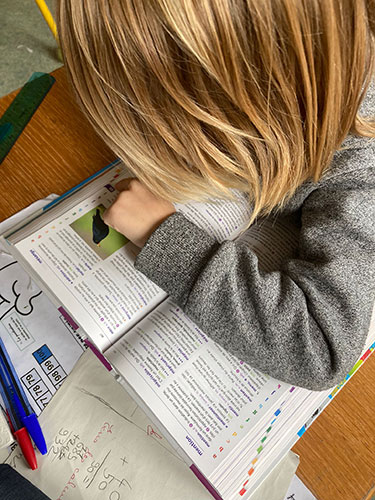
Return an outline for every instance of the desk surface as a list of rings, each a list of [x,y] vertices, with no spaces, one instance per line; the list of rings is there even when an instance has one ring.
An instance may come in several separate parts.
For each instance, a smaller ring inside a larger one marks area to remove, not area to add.
[[[115,159],[114,155],[95,134],[75,104],[66,81],[64,69],[55,71],[56,83],[0,167],[0,221],[52,192],[61,194]],[[301,458],[298,474],[319,500],[362,500],[375,484],[375,358],[374,354],[364,365],[299,441],[293,449]],[[14,93],[0,99],[0,117],[13,99]]]

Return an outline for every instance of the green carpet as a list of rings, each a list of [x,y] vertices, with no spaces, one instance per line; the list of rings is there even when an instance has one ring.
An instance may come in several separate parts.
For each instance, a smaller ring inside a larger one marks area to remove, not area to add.
[[[29,78],[34,71],[49,72],[63,65],[57,56],[57,44],[34,0],[0,0],[0,97],[23,85]],[[53,13],[52,1],[46,1]]]

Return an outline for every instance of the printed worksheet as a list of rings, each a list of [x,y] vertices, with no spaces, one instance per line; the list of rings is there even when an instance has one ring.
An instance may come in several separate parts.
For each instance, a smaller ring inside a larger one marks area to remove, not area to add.
[[[37,415],[41,412],[64,381],[85,349],[83,341],[73,330],[66,320],[62,312],[57,309],[6,249],[0,245],[0,335],[12,360],[32,407]],[[45,199],[41,201],[0,224],[0,233],[6,230],[9,226],[45,204]]]

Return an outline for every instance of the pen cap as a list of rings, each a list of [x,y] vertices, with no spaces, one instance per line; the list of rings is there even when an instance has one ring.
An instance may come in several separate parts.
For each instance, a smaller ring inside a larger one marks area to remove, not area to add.
[[[37,462],[33,446],[26,428],[23,427],[15,432],[14,435],[30,468],[33,470],[37,469]]]
[[[22,421],[28,432],[41,454],[43,455],[47,453],[47,447],[40,425],[35,414],[31,414],[22,418]]]

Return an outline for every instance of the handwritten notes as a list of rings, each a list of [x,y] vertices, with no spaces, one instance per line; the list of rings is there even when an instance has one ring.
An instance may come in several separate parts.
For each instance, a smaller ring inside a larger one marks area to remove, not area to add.
[[[27,467],[17,447],[6,461],[53,500],[134,500],[151,499],[208,500],[212,498],[140,408],[90,352],[86,352],[40,417],[41,424],[46,436],[49,452],[44,458],[38,453],[38,471],[32,471]]]

